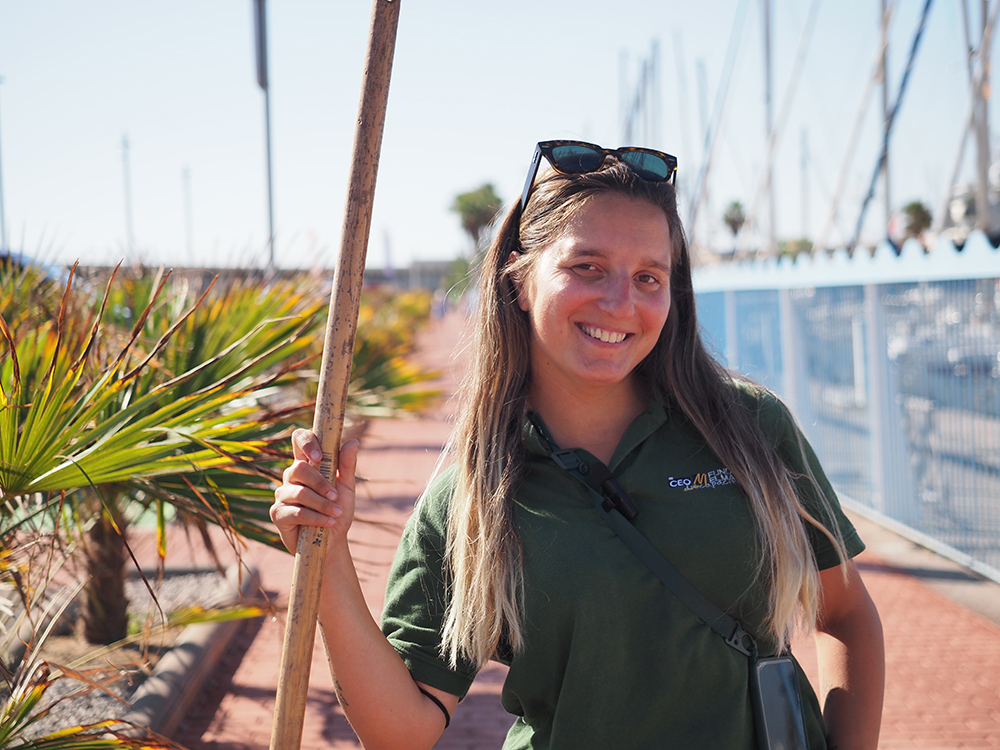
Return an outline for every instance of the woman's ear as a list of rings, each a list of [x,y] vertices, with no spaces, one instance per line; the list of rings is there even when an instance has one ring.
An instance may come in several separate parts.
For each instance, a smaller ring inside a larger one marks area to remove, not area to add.
[[[515,289],[519,308],[524,311],[528,310],[528,302],[524,290],[523,270],[519,269],[510,273],[510,277]],[[508,267],[511,266],[521,257],[519,253],[511,250],[507,263]]]

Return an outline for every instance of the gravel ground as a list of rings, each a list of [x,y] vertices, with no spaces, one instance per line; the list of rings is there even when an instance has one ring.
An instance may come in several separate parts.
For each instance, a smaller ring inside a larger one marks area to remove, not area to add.
[[[67,727],[121,717],[129,710],[127,705],[98,690],[86,691],[86,684],[68,677],[57,680],[45,694],[44,705],[55,704],[49,714],[34,724],[24,734],[25,739],[35,737]],[[232,587],[221,574],[215,572],[203,573],[172,574],[168,572],[156,593],[162,610],[167,613],[181,607],[200,605],[207,608],[227,605],[233,602]],[[136,664],[141,658],[141,650],[137,647],[116,652],[86,667],[106,666],[122,675],[108,688],[127,702],[148,675],[149,667]],[[140,618],[152,613],[158,618],[151,596],[139,578],[126,582],[130,613]],[[85,652],[95,649],[83,645],[71,637],[75,644],[63,644],[58,650],[68,656],[70,648]],[[166,651],[177,633],[167,636],[168,640],[162,649],[151,647],[149,655],[152,659],[158,658],[157,651]],[[58,700],[73,693],[78,693],[65,700]]]

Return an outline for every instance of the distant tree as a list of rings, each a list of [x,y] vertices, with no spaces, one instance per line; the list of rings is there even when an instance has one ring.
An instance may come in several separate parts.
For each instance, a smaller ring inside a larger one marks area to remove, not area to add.
[[[905,219],[905,237],[908,238],[912,237],[919,238],[922,233],[931,227],[932,221],[932,214],[928,208],[922,201],[916,200],[904,205],[903,212]]]
[[[813,245],[812,241],[807,238],[800,238],[791,240],[783,240],[779,242],[779,255],[786,255],[794,257],[801,253],[808,253],[812,251]]]
[[[447,272],[444,278],[444,286],[450,302],[457,303],[469,287],[472,277],[471,273],[472,267],[470,261],[462,256],[451,261]]]
[[[731,202],[727,207],[723,216],[723,221],[729,228],[735,239],[746,220],[746,217],[744,209],[740,201],[736,200]]]
[[[474,247],[474,253],[478,251],[484,238],[484,232],[501,208],[502,202],[491,183],[485,183],[477,189],[457,195],[450,209],[460,216],[462,227],[471,237]]]

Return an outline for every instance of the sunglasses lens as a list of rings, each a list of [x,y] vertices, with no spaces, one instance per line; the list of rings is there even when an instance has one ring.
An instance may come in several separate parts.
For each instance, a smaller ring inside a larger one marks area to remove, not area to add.
[[[620,156],[621,160],[628,164],[641,178],[651,181],[663,181],[670,176],[670,168],[666,161],[659,155],[640,151],[629,151]]]
[[[588,147],[580,145],[560,145],[552,148],[551,154],[554,167],[560,172],[567,174],[579,174],[592,172],[598,169],[604,160],[604,155]]]

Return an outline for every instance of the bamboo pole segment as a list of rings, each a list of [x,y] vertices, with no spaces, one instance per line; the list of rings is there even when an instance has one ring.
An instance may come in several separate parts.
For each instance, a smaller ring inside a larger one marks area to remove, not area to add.
[[[372,211],[398,21],[400,0],[374,0],[341,239],[341,246],[333,281],[313,430],[322,445],[323,456],[320,472],[333,483],[337,470]],[[325,528],[307,527],[300,532],[294,566],[270,746],[271,750],[297,750],[300,746],[318,611],[320,585],[329,532]]]

